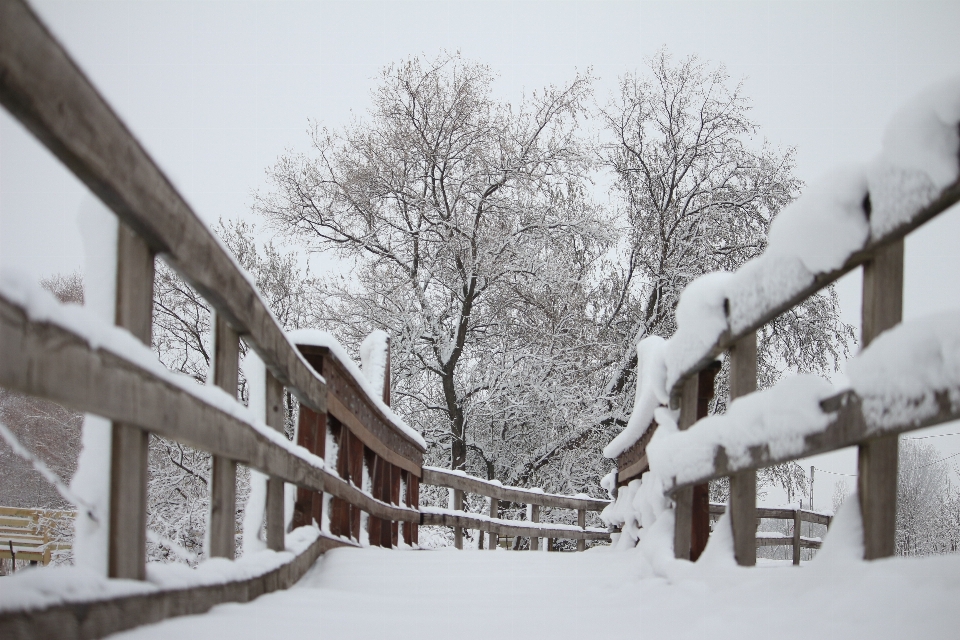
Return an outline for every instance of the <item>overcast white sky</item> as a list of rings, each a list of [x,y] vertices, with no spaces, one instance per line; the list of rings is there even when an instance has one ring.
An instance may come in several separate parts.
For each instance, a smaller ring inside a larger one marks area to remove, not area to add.
[[[382,66],[414,54],[454,50],[489,64],[500,76],[496,90],[509,99],[592,66],[600,101],[615,87],[618,75],[642,67],[645,59],[665,45],[676,57],[694,54],[725,65],[733,79],[743,78],[764,136],[776,144],[797,147],[797,174],[809,183],[842,162],[867,160],[877,152],[884,124],[900,103],[930,83],[960,74],[960,2],[743,2],[721,1],[679,2],[245,2],[44,0],[31,3],[201,216],[209,222],[250,215],[251,192],[264,186],[264,171],[285,149],[306,150],[308,118],[335,127],[366,108],[375,76]],[[4,111],[0,117],[0,268],[14,265],[39,277],[79,269],[83,259],[75,217],[88,192]],[[910,237],[907,246],[905,317],[915,317],[939,309],[960,307],[960,215],[952,210]],[[845,320],[859,323],[859,274],[851,274],[839,284]],[[819,469],[854,473],[856,457],[848,451],[813,460]],[[828,507],[833,477],[819,476],[816,506]],[[947,455],[960,451],[960,436],[932,438]],[[938,428],[941,433],[960,431],[956,424]]]

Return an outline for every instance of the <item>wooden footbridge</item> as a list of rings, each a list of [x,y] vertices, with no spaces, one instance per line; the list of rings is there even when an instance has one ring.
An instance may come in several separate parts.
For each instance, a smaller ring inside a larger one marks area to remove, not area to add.
[[[586,527],[586,512],[602,510],[608,502],[507,487],[454,472],[423,466],[424,444],[389,409],[389,384],[380,399],[372,396],[347,362],[329,345],[289,340],[250,282],[44,25],[23,0],[0,0],[0,102],[109,207],[118,217],[115,328],[96,327],[50,310],[14,288],[0,288],[0,385],[112,420],[112,456],[110,468],[109,577],[117,580],[118,592],[102,596],[77,595],[11,608],[0,607],[0,638],[94,638],[167,618],[205,612],[218,603],[246,601],[294,585],[327,550],[364,544],[389,548],[417,544],[419,525],[453,526],[458,547],[465,528],[483,531],[492,550],[500,537],[530,538],[530,548],[572,538],[583,551],[587,540],[609,540],[608,532]],[[253,575],[171,589],[141,582],[143,588],[124,587],[146,579],[147,445],[150,432],[213,454],[209,529],[211,556],[234,559],[237,464],[269,475],[265,515],[267,548],[281,552],[285,549],[284,484],[298,487],[292,527],[320,526],[298,552]],[[850,391],[822,401],[833,420],[825,431],[806,438],[801,451],[783,454],[760,443],[735,461],[719,448],[710,472],[678,479],[666,488],[676,503],[675,555],[695,559],[705,543],[711,514],[704,483],[714,478],[731,477],[730,513],[738,563],[751,566],[756,560],[756,468],[853,445],[860,447],[860,491],[867,559],[893,554],[898,434],[960,417],[952,389],[945,389],[936,411],[922,419],[880,428],[862,413],[860,397]],[[671,406],[679,411],[679,429],[690,429],[704,413],[704,397],[711,395],[717,355],[730,353],[732,397],[745,396],[756,389],[756,329],[854,268],[864,266],[864,344],[901,320],[903,236],[958,201],[960,189],[956,182],[902,223],[875,235],[840,268],[814,275],[811,281],[723,333],[672,385]],[[149,360],[155,259],[160,256],[215,308],[214,389],[206,389],[170,374]],[[257,419],[236,400],[240,340],[257,353],[266,366],[266,420]],[[648,469],[647,436],[620,457],[620,487]],[[282,436],[282,395],[285,388],[301,403],[296,447]],[[451,509],[419,507],[420,485],[435,485],[453,490]],[[540,507],[576,511],[577,525],[539,523]],[[464,493],[480,494],[490,499],[489,515],[463,512]],[[500,518],[505,503],[531,506],[527,521]],[[799,512],[774,517],[814,518]],[[864,198],[864,215],[870,217],[870,197]],[[790,540],[798,552],[804,541]]]

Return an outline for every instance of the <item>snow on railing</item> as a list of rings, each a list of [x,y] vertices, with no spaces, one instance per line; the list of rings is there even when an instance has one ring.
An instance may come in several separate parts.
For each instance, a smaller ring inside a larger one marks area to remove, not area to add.
[[[634,411],[626,429],[605,448],[605,455],[628,463],[630,476],[618,476],[619,498],[604,515],[609,523],[620,525],[632,545],[668,511],[674,512],[672,556],[696,559],[706,543],[705,481],[730,476],[731,494],[730,522],[737,561],[746,566],[755,563],[756,468],[853,445],[860,445],[860,501],[864,525],[864,555],[869,559],[893,554],[897,434],[960,417],[960,316],[948,313],[882,333],[900,323],[902,313],[903,238],[960,200],[960,78],[927,90],[899,111],[885,131],[881,154],[870,163],[833,172],[828,179],[810,186],[802,197],[784,209],[772,223],[766,251],[734,273],[716,272],[697,278],[682,292],[676,311],[677,331],[669,341],[650,336],[638,344],[638,381]],[[787,379],[770,389],[756,394],[756,330],[857,266],[864,266],[862,354],[850,363],[851,389],[839,393],[824,381],[806,375]],[[711,398],[715,358],[729,352],[731,402],[725,415],[705,417],[703,398]],[[672,496],[673,509],[657,496],[660,491]]]
[[[419,482],[425,442],[389,409],[389,384],[371,383],[333,339],[305,335],[301,345],[285,333],[244,270],[194,212],[38,17],[23,0],[0,1],[0,102],[111,209],[86,218],[83,231],[92,278],[87,308],[65,306],[8,272],[0,280],[0,385],[87,412],[82,459],[72,486],[83,501],[74,551],[82,566],[31,573],[3,582],[18,595],[0,598],[0,637],[99,637],[171,616],[202,612],[221,602],[246,600],[296,582],[326,549],[363,543],[391,547],[417,544]],[[213,456],[206,560],[198,569],[146,567],[147,443],[151,433],[209,452]],[[160,254],[213,308],[209,387],[164,369],[150,349],[155,259]],[[255,533],[265,524],[265,547],[234,563],[237,462],[260,472],[244,526]],[[244,407],[237,398],[240,339],[254,351],[265,367],[251,367],[251,407]],[[366,375],[389,376],[389,359],[380,335],[365,345]],[[283,390],[300,400],[296,445],[283,434]],[[285,483],[298,489],[290,523],[285,515]]]
[[[422,484],[444,487],[452,490],[451,509],[421,507],[422,524],[454,527],[455,548],[463,549],[463,529],[475,529],[488,534],[488,549],[496,549],[499,536],[514,537],[516,546],[520,537],[529,537],[529,548],[537,551],[540,547],[539,537],[548,537],[546,550],[554,550],[556,539],[577,539],[577,551],[584,551],[586,540],[610,540],[609,531],[586,527],[586,512],[601,511],[609,506],[609,501],[596,499],[585,495],[571,496],[545,493],[541,490],[507,486],[468,475],[462,471],[423,467]],[[577,526],[552,523],[540,523],[540,506],[577,510],[578,522]],[[467,492],[489,497],[489,516],[463,511],[464,496]],[[500,517],[500,502],[527,505],[527,520],[507,520]]]

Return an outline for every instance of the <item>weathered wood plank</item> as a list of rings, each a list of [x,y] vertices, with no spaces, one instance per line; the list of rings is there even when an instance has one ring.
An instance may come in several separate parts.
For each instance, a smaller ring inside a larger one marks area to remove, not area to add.
[[[267,483],[266,508],[266,538],[268,550],[282,551],[285,547],[284,508],[284,483],[282,479],[276,476],[269,476]],[[282,434],[284,430],[283,399],[284,389],[282,383],[267,370],[266,375],[266,424]]]
[[[541,493],[523,489],[500,486],[474,477],[461,475],[447,470],[434,467],[424,467],[421,482],[425,484],[451,488],[495,498],[501,501],[577,510],[583,508],[589,511],[600,511],[608,505],[610,501]]]
[[[536,504],[530,505],[531,522],[536,523],[540,523],[540,505]],[[534,535],[530,537],[530,549],[534,552],[539,550],[540,539],[539,535]]]
[[[198,397],[161,378],[124,357],[101,348],[94,349],[81,337],[52,323],[30,321],[23,308],[0,295],[0,368],[0,386],[48,399],[78,411],[95,413],[111,420],[127,423],[169,439],[233,460],[313,491],[326,491],[339,498],[355,503],[376,516],[410,522],[419,522],[418,513],[377,502],[325,468],[315,467],[275,443],[243,421],[208,404]]]
[[[134,137],[53,36],[25,3],[18,0],[0,2],[0,102],[135,232],[143,238],[154,253],[158,253],[245,337],[271,370],[305,404],[319,412],[326,412],[326,394],[323,380],[316,377],[289,342],[252,285]]]
[[[492,497],[490,499],[489,514],[490,518],[499,518],[499,499]],[[498,543],[498,532],[492,530],[489,532],[488,549],[491,550],[496,550]]]
[[[108,573],[110,577],[142,580],[146,578],[147,495],[149,434],[134,425],[113,421],[112,426]],[[125,328],[147,346],[151,343],[155,264],[153,252],[127,225],[121,223],[118,228],[117,247],[117,270],[115,320],[117,326]]]
[[[211,557],[224,557],[230,559],[235,558],[236,514],[236,461],[225,457],[214,455],[212,465],[210,499],[210,513],[208,537],[210,545],[209,552]],[[214,384],[235,398],[238,391],[239,363],[239,336],[223,316],[215,313],[215,323],[213,355],[214,364],[213,369]]]
[[[464,491],[458,489],[454,489],[453,500],[453,509],[457,511],[463,511]],[[454,526],[454,534],[455,548],[462,550],[463,548],[463,536],[464,532],[462,527]]]
[[[554,528],[547,524],[541,524],[536,527],[522,521],[510,521],[517,524],[504,524],[493,522],[473,514],[460,514],[421,512],[421,525],[458,527],[480,530],[488,533],[493,532],[499,535],[509,537],[519,536],[528,537],[546,536],[554,538],[600,540],[610,541],[609,532],[588,531]]]
[[[86,640],[102,637],[139,626],[158,622],[168,618],[205,613],[218,604],[230,602],[248,602],[264,594],[292,586],[314,565],[320,555],[331,549],[351,545],[343,540],[321,536],[310,547],[288,563],[262,575],[249,579],[216,585],[161,591],[140,595],[93,599],[78,603],[70,602],[36,610],[0,613],[0,636],[6,640]]]
[[[297,348],[316,371],[324,376],[328,391],[328,412],[349,428],[363,443],[380,457],[415,474],[419,474],[424,450],[404,433],[397,430],[386,416],[366,395],[344,365],[327,347],[300,344]]]
[[[754,543],[756,535],[757,516],[756,505],[756,471],[750,470],[730,475],[730,505],[731,525],[733,530],[735,558],[740,566],[754,566],[756,562],[756,547]],[[757,334],[753,332],[738,340],[730,351],[730,398],[734,399],[751,393],[757,389]]]
[[[582,510],[578,510],[578,523],[577,523],[580,528],[586,528],[586,510],[580,509]],[[586,540],[580,539],[577,543],[577,551],[580,552],[585,551],[586,547]]]
[[[793,546],[793,565],[799,565],[801,560],[801,523],[802,523],[800,510],[797,510],[794,515]]]
[[[682,489],[674,493],[674,509],[675,517],[674,548],[675,558],[691,560],[693,520],[693,486]],[[696,422],[696,415],[698,388],[698,376],[691,376],[684,385],[680,406],[680,413],[678,424],[679,430],[686,430]]]
[[[864,532],[864,555],[867,560],[891,556],[895,553],[898,459],[898,436],[888,436],[860,444],[858,454],[858,489]],[[882,332],[898,324],[902,320],[904,241],[900,240],[877,251],[872,260],[865,264],[863,270],[862,323],[862,342],[864,349]]]

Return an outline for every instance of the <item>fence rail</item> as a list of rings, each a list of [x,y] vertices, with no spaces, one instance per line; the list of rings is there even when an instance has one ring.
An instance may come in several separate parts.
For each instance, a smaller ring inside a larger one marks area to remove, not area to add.
[[[423,484],[453,489],[453,509],[422,510],[421,524],[453,527],[456,548],[463,549],[463,529],[475,529],[488,534],[488,549],[495,549],[498,543],[498,536],[530,537],[530,550],[539,550],[539,537],[548,537],[547,549],[553,551],[556,539],[577,539],[577,551],[584,551],[586,540],[610,540],[609,531],[586,528],[586,512],[591,511],[602,511],[610,501],[545,493],[539,491],[505,486],[458,472],[430,467],[423,467]],[[540,507],[560,508],[576,510],[578,515],[578,526],[539,523]],[[481,495],[490,499],[489,516],[466,513],[463,509],[464,496],[467,492]],[[501,502],[529,505],[529,521],[499,519],[499,508]]]
[[[805,537],[801,535],[801,523],[806,522],[830,527],[833,516],[826,514],[798,508],[776,508],[756,507],[758,525],[761,519],[776,519],[794,522],[793,535],[788,536],[774,533],[758,532],[755,541],[757,547],[776,546],[793,546],[793,565],[800,565],[800,548],[820,549],[822,541],[818,538]],[[711,517],[718,517],[724,514],[727,506],[723,504],[711,503],[709,507],[709,513]]]
[[[89,334],[90,318],[77,316],[82,312],[35,308],[31,296],[5,284],[0,297],[0,385],[112,420],[112,454],[108,532],[110,578],[146,579],[147,437],[150,432],[213,454],[209,527],[210,555],[234,558],[237,463],[269,475],[265,521],[269,549],[285,549],[284,482],[298,486],[293,526],[330,523],[314,542],[285,565],[247,579],[112,598],[52,604],[27,611],[0,612],[0,638],[95,638],[174,615],[202,612],[223,601],[243,601],[296,582],[325,549],[361,543],[360,512],[369,513],[371,544],[417,543],[418,493],[424,447],[377,398],[371,398],[353,369],[323,346],[294,344],[281,329],[249,280],[213,234],[204,225],[56,39],[23,0],[0,0],[0,102],[118,216],[117,254],[116,329],[97,326]],[[155,257],[161,256],[215,309],[213,357],[215,389],[204,388],[164,370],[150,351]],[[256,352],[266,365],[266,416],[254,417],[237,400],[240,340]],[[282,437],[284,388],[300,401],[297,447]],[[328,433],[337,445],[338,454],[323,455]],[[364,466],[375,480],[374,487],[363,487]]]

